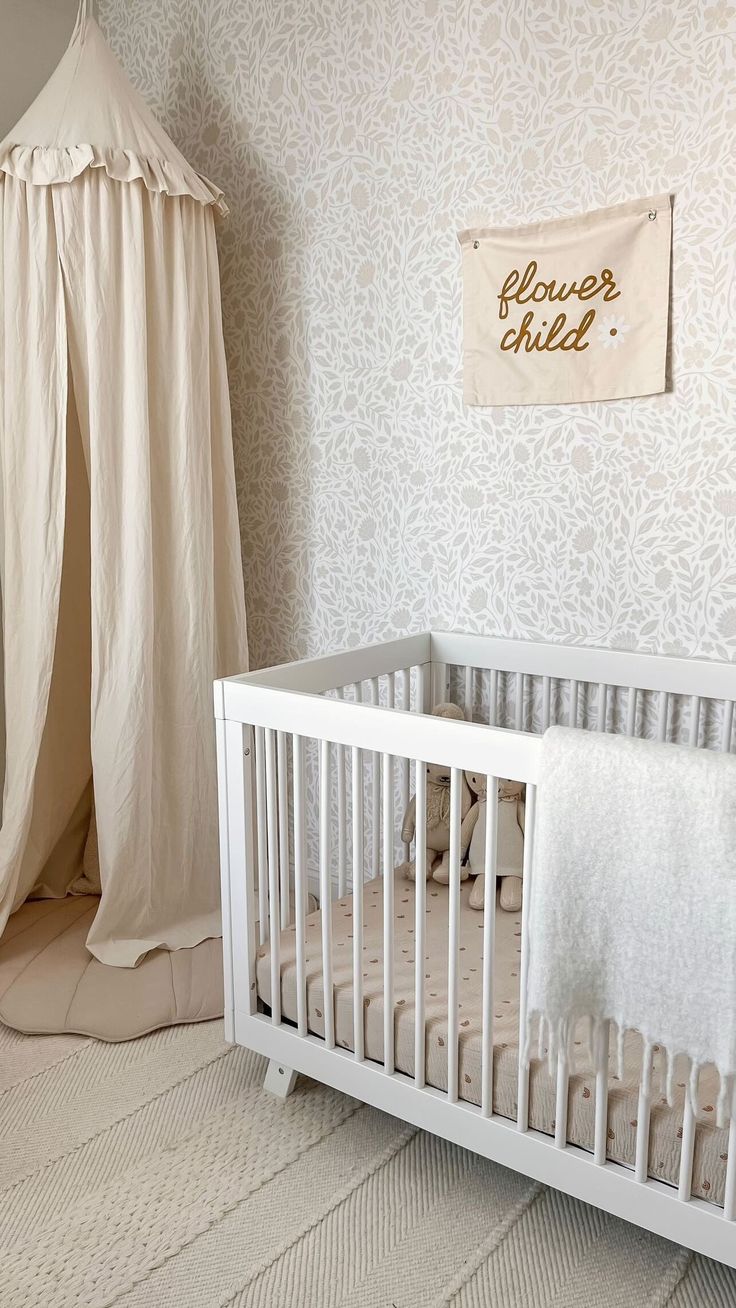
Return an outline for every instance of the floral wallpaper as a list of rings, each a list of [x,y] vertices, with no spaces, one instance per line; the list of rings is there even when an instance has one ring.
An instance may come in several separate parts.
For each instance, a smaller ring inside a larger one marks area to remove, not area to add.
[[[722,0],[360,0],[99,0],[99,21],[124,66],[182,150],[227,193],[232,212],[219,237],[253,664],[257,665],[435,626],[488,633],[734,658],[736,654],[736,201],[732,155],[736,116],[736,5]],[[462,403],[459,228],[549,219],[668,190],[674,196],[671,388],[662,396],[602,404],[469,410]]]

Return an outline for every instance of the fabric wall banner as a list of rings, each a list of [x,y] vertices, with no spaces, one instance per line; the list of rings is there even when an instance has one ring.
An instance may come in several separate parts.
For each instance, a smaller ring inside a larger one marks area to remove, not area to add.
[[[666,194],[580,215],[516,228],[489,228],[460,232],[463,278],[464,400],[469,405],[552,404],[607,400],[657,393],[665,390],[669,302],[671,227],[671,200]]]

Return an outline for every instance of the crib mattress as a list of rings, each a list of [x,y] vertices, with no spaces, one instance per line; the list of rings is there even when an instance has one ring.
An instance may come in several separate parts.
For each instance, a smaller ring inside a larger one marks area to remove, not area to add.
[[[519,980],[521,914],[508,914],[497,907],[494,978],[494,1112],[512,1119],[516,1116]],[[483,915],[469,906],[470,881],[461,887],[459,998],[459,1097],[479,1105],[481,1092],[481,999]],[[442,1091],[447,1089],[447,970],[448,888],[431,881],[427,885],[424,974],[426,1018],[426,1083]],[[395,887],[395,1059],[397,1070],[414,1075],[414,884],[398,878]],[[366,1057],[380,1063],[383,1057],[382,944],[382,880],[368,881],[364,891],[364,1036]],[[701,1076],[693,1171],[693,1194],[723,1204],[728,1132],[715,1126],[717,1075],[707,1068]],[[616,1077],[612,1050],[608,1113],[608,1158],[633,1167],[634,1160],[641,1045],[637,1035],[627,1035],[622,1080]],[[344,1049],[353,1049],[352,948],[353,902],[351,895],[331,903],[336,1042]],[[654,1099],[651,1112],[649,1171],[654,1178],[676,1185],[679,1169],[684,1079],[679,1077],[674,1107],[668,1106],[663,1094]],[[594,1134],[595,1080],[582,1039],[578,1044],[579,1066],[570,1078],[567,1141],[592,1151]],[[307,1023],[311,1033],[324,1036],[324,1006],[321,967],[321,913],[317,911],[306,919]],[[545,1060],[533,1062],[530,1071],[529,1126],[549,1134],[554,1134],[555,1086]],[[296,1022],[295,930],[291,925],[281,935],[281,1017]],[[267,944],[258,950],[257,987],[261,1001],[270,1006],[270,952]],[[653,1087],[660,1086],[664,1057],[655,1046]]]

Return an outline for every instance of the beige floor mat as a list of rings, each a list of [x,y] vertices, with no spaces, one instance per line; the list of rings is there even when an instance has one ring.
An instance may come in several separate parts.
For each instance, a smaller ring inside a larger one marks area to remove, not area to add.
[[[72,1032],[120,1042],[162,1027],[211,1019],[223,1015],[222,940],[210,938],[193,948],[176,951],[155,950],[136,969],[109,967],[97,961],[86,948],[85,940],[99,900],[92,896],[71,896],[66,899],[27,901],[9,920],[0,942],[0,1021],[17,1030],[35,1034]]]

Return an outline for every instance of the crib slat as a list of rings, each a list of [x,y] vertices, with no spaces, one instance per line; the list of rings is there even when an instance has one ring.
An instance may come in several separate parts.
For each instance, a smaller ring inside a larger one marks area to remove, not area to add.
[[[557,1148],[564,1149],[567,1143],[567,1126],[569,1083],[569,1071],[566,1058],[560,1053],[557,1060],[555,1121],[554,1141]]]
[[[578,681],[571,679],[569,683],[569,696],[568,719],[569,726],[573,727],[577,727],[578,707]]]
[[[489,699],[489,725],[495,726],[497,722],[498,712],[498,669],[491,669],[490,674]]]
[[[692,1177],[695,1137],[696,1118],[691,1105],[689,1093],[686,1093],[683,1113],[681,1151],[678,1182],[678,1198],[682,1201],[689,1201],[691,1197],[692,1185]]]
[[[598,1165],[602,1165],[606,1162],[607,1146],[608,1114],[609,1043],[610,1033],[610,1022],[606,1020],[600,1022],[596,1033],[595,1064],[596,1077],[595,1084],[594,1162]]]
[[[515,711],[514,725],[516,731],[522,731],[524,722],[524,690],[525,678],[523,673],[517,672],[515,675],[515,689],[514,693]]]
[[[730,1115],[724,1199],[724,1218],[730,1221],[736,1220],[736,1118],[733,1117],[735,1105],[734,1087],[732,1082],[730,1086],[729,1110]],[[733,701],[724,701],[722,729],[720,747],[721,752],[730,752],[734,706]]]
[[[541,730],[543,734],[550,725],[551,715],[551,677],[544,676],[542,684],[542,709]]]
[[[691,747],[697,747],[699,739],[700,713],[701,702],[699,696],[692,696],[690,700],[689,743]]]
[[[346,774],[346,750],[344,745],[338,744],[336,748],[337,790],[337,855],[338,877],[338,897],[342,898],[347,892],[347,821],[346,806],[347,781]],[[344,691],[340,688],[337,692],[337,698],[344,701]]]
[[[633,686],[628,687],[627,702],[627,713],[626,734],[631,737],[635,736],[636,728],[637,704],[637,688]]]
[[[337,828],[338,848],[337,852],[338,874],[338,897],[342,898],[347,892],[347,826],[346,803],[347,784],[346,771],[346,755],[345,746],[337,744],[336,751],[337,781]]]
[[[384,1069],[389,1076],[395,1069],[394,1036],[394,835],[393,755],[383,754],[383,989],[384,1021]]]
[[[519,1045],[517,1100],[517,1129],[524,1132],[528,1128],[529,1071],[524,1055],[527,1041],[527,996],[530,942],[528,905],[530,901],[535,830],[536,785],[529,784],[526,789],[524,850],[523,867],[524,899],[522,910],[519,1018]]]
[[[272,729],[265,729],[265,756],[268,863],[269,885],[269,917],[271,1020],[274,1025],[279,1025],[281,1018],[280,965],[280,931],[279,892],[277,788],[276,763],[276,732]]]
[[[658,694],[657,738],[659,742],[665,742],[667,738],[669,699],[668,693],[661,690]]]
[[[380,869],[380,775],[380,764],[378,751],[371,752],[371,790],[372,800],[371,823],[371,875],[374,879],[379,875]],[[380,701],[378,677],[370,679],[371,703],[378,706]]]
[[[394,710],[397,704],[396,683],[396,674],[392,672],[388,674],[386,679],[387,683],[387,697],[386,704],[387,708]]]
[[[321,925],[323,995],[324,1005],[324,1037],[327,1048],[335,1048],[334,1017],[334,993],[332,975],[331,861],[330,837],[331,831],[330,798],[331,790],[330,780],[331,758],[330,741],[322,740],[320,746],[319,807],[320,909]]]
[[[300,1036],[307,1036],[307,1006],[305,952],[306,884],[304,744],[302,737],[293,734],[292,739],[294,830],[294,847],[296,958],[297,990],[297,1026]]]
[[[421,714],[429,713],[432,707],[431,696],[432,687],[431,680],[431,665],[422,664],[417,666],[417,696],[416,700],[415,711]]]
[[[255,732],[257,854],[258,884],[259,945],[263,945],[267,938],[268,902],[267,810],[266,805],[265,760],[265,729],[257,726]]]
[[[733,720],[734,706],[733,701],[725,701],[723,708],[723,716],[721,740],[721,752],[730,752]]]
[[[290,922],[290,906],[289,883],[290,868],[289,845],[288,773],[288,763],[285,733],[278,731],[277,736],[278,820],[280,887],[280,911],[281,929],[285,930]]]
[[[599,683],[598,690],[598,699],[596,723],[596,730],[601,733],[605,733],[607,721],[608,687],[606,683]]]
[[[642,1064],[642,1076],[638,1099],[635,1159],[635,1181],[642,1183],[646,1182],[648,1174],[648,1164],[651,1100],[651,1073],[652,1053],[651,1044],[645,1043]]]
[[[425,951],[426,877],[426,765],[420,760],[415,760],[416,788],[415,883],[415,1055],[414,1062],[416,1087],[423,1087],[425,1082],[426,1039],[425,1024],[425,990],[424,985]]]
[[[730,1120],[727,1151],[727,1159],[724,1202],[724,1218],[729,1221],[736,1221],[736,1118],[732,1115]],[[733,1115],[733,1101],[729,1106]]]
[[[447,665],[444,663],[432,663],[432,707],[445,701],[447,697]]]
[[[461,786],[463,775],[461,769],[451,768],[450,814],[449,904],[448,921],[448,984],[447,1043],[448,1101],[455,1104],[458,1100],[458,996],[459,927],[460,907],[460,835],[461,813]]]
[[[360,1061],[364,1060],[364,1033],[363,966],[362,952],[363,940],[363,887],[364,865],[364,802],[362,749],[352,746],[352,789],[351,793],[352,809],[352,872],[353,894],[353,1027],[355,1060]]]
[[[464,698],[464,707],[466,720],[473,722],[474,677],[474,670],[472,666],[466,666],[465,671]]]
[[[400,765],[400,791],[402,820],[410,801],[410,759],[402,757]],[[411,668],[403,669],[402,688],[400,707],[402,711],[409,712],[411,707]],[[409,843],[403,842],[402,858],[408,861],[410,852]]]
[[[493,1058],[495,920],[496,898],[498,807],[497,799],[498,778],[488,775],[487,780],[486,803],[484,913],[483,929],[482,1014],[481,1110],[482,1114],[486,1118],[493,1114]]]

